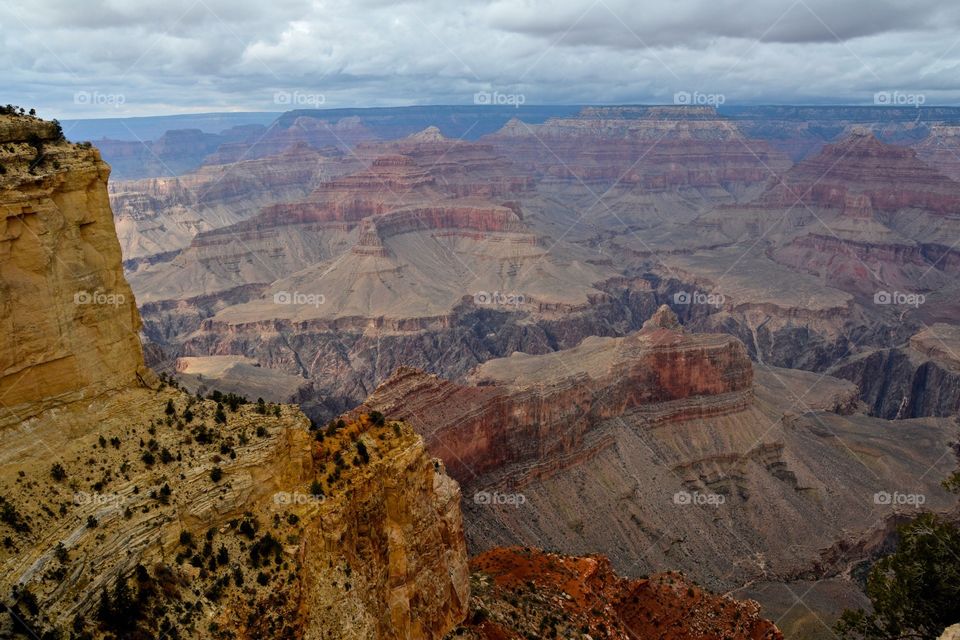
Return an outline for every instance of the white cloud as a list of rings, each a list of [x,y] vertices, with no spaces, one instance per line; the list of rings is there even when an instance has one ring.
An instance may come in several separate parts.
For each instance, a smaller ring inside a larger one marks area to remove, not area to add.
[[[648,0],[499,0],[450,3],[439,0],[275,0],[270,3],[220,0],[150,0],[133,3],[118,0],[78,3],[73,0],[37,0],[0,5],[0,72],[6,81],[3,101],[38,107],[45,116],[88,117],[213,110],[277,110],[272,97],[277,90],[322,93],[329,107],[437,103],[469,103],[475,90],[488,89],[523,92],[528,103],[595,103],[668,101],[677,90],[725,93],[728,102],[870,102],[874,91],[900,89],[927,93],[927,104],[960,102],[956,68],[960,60],[960,9],[947,0],[916,0],[908,4],[891,0],[678,0],[670,3]],[[124,95],[120,107],[74,104],[76,91]]]

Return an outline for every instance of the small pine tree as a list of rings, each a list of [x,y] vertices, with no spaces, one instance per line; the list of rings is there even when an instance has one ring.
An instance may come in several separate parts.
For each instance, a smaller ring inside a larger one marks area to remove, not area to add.
[[[369,463],[370,457],[365,443],[362,440],[357,442],[357,449],[360,460],[363,464]]]

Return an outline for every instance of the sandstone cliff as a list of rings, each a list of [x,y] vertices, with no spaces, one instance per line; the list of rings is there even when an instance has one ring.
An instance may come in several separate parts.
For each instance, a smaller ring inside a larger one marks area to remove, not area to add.
[[[138,335],[140,320],[132,293],[122,273],[120,248],[113,225],[106,185],[109,169],[95,149],[68,143],[51,123],[28,117],[0,116],[0,263],[0,334],[5,336],[0,361],[0,428],[28,418],[39,411],[71,401],[90,400],[105,392],[135,386],[145,373]]]
[[[24,446],[22,431],[10,430],[0,440],[0,495],[7,510],[0,529],[10,542],[0,553],[6,570],[0,588],[15,595],[4,603],[34,633],[75,628],[100,636],[151,637],[170,631],[183,638],[438,638],[463,618],[469,591],[458,487],[425,452],[422,441],[404,424],[354,420],[316,440],[304,416],[291,407],[246,405],[219,410],[216,402],[170,390],[133,390],[112,395],[90,410],[73,405],[29,423],[31,444]],[[118,584],[127,584],[137,601],[136,613],[126,620],[117,612],[103,615],[103,597],[118,599]]]

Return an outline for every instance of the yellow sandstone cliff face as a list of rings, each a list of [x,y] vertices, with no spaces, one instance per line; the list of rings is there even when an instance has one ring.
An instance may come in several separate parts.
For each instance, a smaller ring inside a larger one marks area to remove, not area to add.
[[[78,638],[253,638],[438,639],[463,619],[470,596],[459,488],[408,425],[364,416],[315,430],[296,407],[238,402],[236,398],[203,399],[157,381],[143,366],[136,307],[123,276],[105,185],[109,170],[95,150],[58,141],[55,128],[37,119],[0,117],[0,125],[0,419],[0,637],[40,637],[50,630]],[[34,163],[38,146],[46,159]],[[84,291],[94,299],[73,298]]]
[[[96,149],[77,146],[62,140],[52,123],[28,117],[0,116],[0,275],[0,427],[24,419],[42,409],[136,384],[138,372],[145,374],[138,336],[140,321],[132,293],[122,274],[120,248],[114,229],[106,185],[109,169]]]

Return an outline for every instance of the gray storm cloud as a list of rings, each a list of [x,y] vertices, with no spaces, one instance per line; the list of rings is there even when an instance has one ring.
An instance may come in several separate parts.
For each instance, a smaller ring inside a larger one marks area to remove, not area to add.
[[[219,110],[279,110],[277,91],[322,97],[329,107],[470,102],[475,91],[494,90],[524,94],[527,103],[669,102],[678,90],[724,94],[727,103],[838,102],[870,104],[875,91],[923,92],[928,105],[960,102],[956,65],[960,62],[960,9],[952,1],[834,0],[681,0],[669,3],[631,0],[505,0],[464,2],[360,0],[276,0],[272,3],[218,0],[102,1],[38,0],[0,5],[0,71],[5,79],[3,101],[38,107],[45,116],[97,117]]]

